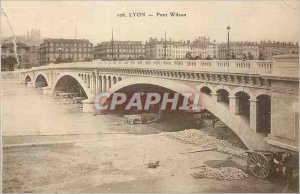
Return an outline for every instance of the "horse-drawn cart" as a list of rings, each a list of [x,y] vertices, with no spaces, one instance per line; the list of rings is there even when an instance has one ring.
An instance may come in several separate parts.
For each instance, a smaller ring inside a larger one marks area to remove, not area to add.
[[[271,175],[269,174],[281,173],[289,179],[287,180],[293,181],[296,174],[297,177],[298,175],[298,163],[299,165],[298,155],[292,154],[288,152],[283,152],[261,151],[247,151],[248,157],[247,163],[248,165],[248,170],[255,176],[259,178],[266,178]]]

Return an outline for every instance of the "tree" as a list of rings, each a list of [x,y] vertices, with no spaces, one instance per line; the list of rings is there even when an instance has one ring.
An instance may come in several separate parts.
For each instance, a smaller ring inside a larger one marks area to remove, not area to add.
[[[66,59],[66,62],[74,62],[74,59],[70,57]]]
[[[249,52],[248,53],[248,60],[253,60],[254,59],[253,55]]]
[[[211,60],[212,59],[210,55],[209,54],[206,58],[206,60]]]
[[[202,59],[201,55],[196,56],[194,59],[197,60],[201,60]]]
[[[231,59],[236,59],[236,56],[232,51],[231,55]]]
[[[264,60],[264,55],[261,53],[260,52],[258,59],[260,60]]]
[[[226,57],[226,60],[228,60],[232,59],[232,56],[228,53]]]
[[[12,56],[7,57],[7,65],[9,69],[9,71],[14,71],[15,66],[17,63],[17,58],[16,60],[15,56],[11,55]]]
[[[247,60],[247,55],[245,54],[243,54],[243,60]]]
[[[190,52],[187,52],[185,58],[189,60],[192,60],[193,58]]]
[[[2,58],[1,56],[1,71],[5,71],[9,70],[7,62],[7,58],[3,56]]]
[[[57,64],[58,63],[62,63],[63,62],[62,58],[58,57],[57,59],[56,57],[55,63]]]

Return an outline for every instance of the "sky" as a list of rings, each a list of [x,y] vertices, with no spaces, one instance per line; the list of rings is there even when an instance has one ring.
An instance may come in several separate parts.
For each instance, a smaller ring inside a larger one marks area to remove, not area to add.
[[[230,36],[232,41],[257,41],[264,40],[291,41],[295,42],[299,40],[299,1],[296,0],[290,1],[192,1],[178,2],[180,1],[120,1],[8,1],[2,0],[1,5],[7,16],[16,35],[25,35],[27,31],[33,28],[41,30],[42,37],[57,38],[75,38],[75,27],[77,30],[77,38],[84,38],[89,40],[94,43],[110,40],[112,28],[114,29],[114,40],[133,40],[146,41],[151,37],[160,39],[164,36],[165,30],[168,39],[179,40],[193,40],[199,36],[209,36],[219,42],[225,42],[227,39],[227,25],[231,26]],[[175,12],[186,13],[187,17],[129,17],[123,18],[116,15],[123,13],[127,14],[134,12],[145,12],[146,15],[151,14]],[[1,36],[4,37],[11,35],[7,22],[7,18],[1,12]]]

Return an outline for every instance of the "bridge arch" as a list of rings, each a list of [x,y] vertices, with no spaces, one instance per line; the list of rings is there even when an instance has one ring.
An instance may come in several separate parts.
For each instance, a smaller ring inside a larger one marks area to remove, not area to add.
[[[235,115],[229,111],[228,106],[223,103],[217,103],[210,96],[206,94],[201,94],[201,102],[205,109],[212,113],[231,129],[235,133],[239,136],[239,137],[249,149],[256,148],[261,148],[265,146],[265,142],[260,140],[264,139],[263,138],[260,133],[256,133],[251,129],[248,121],[244,119],[241,115]],[[208,86],[206,84],[202,84],[201,87],[199,86],[196,88],[191,87],[179,81],[162,79],[163,78],[155,78],[145,77],[141,78],[135,77],[133,78],[129,78],[121,81],[116,84],[110,88],[107,92],[111,94],[127,86],[138,84],[150,84],[160,86],[174,91],[179,93],[192,92],[199,92],[201,88]]]
[[[48,82],[49,84],[47,77],[44,73],[40,73],[36,76],[35,81],[35,86],[38,87],[45,87],[49,85]]]
[[[196,87],[197,91],[199,91],[209,95],[214,91],[212,86],[206,83],[203,83],[201,84]]]
[[[57,88],[58,83],[63,79],[68,77],[73,79],[77,81],[80,86],[83,90],[85,94],[88,97],[86,98],[90,98],[91,96],[91,92],[89,88],[88,88],[86,83],[84,83],[84,80],[75,73],[61,73],[56,79],[54,82],[52,90],[52,93],[54,93]]]
[[[213,90],[214,93],[217,93],[218,90],[222,89],[228,92],[230,96],[231,94],[232,88],[231,90],[228,86],[224,85],[218,85],[214,87]]]
[[[260,133],[269,134],[271,130],[271,97],[270,95],[265,93],[264,95],[263,93],[256,96],[255,102],[256,110],[256,131]]]
[[[223,88],[220,88],[215,91],[215,92],[217,95],[217,100],[218,102],[226,104],[228,106],[229,106],[229,102],[230,90],[227,90]]]
[[[256,99],[258,96],[263,95],[269,95],[270,96],[268,91],[263,89],[261,89],[256,91],[255,91],[253,95],[253,99]]]
[[[248,96],[249,94],[250,99],[254,99],[254,95],[252,91],[248,88],[240,87],[236,87],[238,88],[233,89],[231,93],[229,93],[233,96],[240,92],[243,92],[247,94]]]
[[[24,82],[26,84],[32,81],[32,79],[30,75],[25,75]]]
[[[132,77],[134,78],[130,78],[122,80],[118,82],[106,91],[111,94],[127,86],[139,84],[148,84],[160,86],[172,90],[181,94],[189,92],[193,93],[197,90],[187,85],[173,80],[169,80],[158,78],[154,78],[142,77],[140,78],[136,77]]]

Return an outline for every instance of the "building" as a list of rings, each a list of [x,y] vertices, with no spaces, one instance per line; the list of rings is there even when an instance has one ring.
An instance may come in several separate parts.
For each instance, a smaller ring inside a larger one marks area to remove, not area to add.
[[[185,59],[187,54],[191,52],[190,41],[172,41],[172,39],[167,40],[161,39],[160,41],[155,38],[150,38],[149,41],[146,41],[145,48],[145,53],[146,59]]]
[[[19,63],[19,66],[17,67],[17,61],[15,57],[14,44],[12,43],[4,43],[1,47],[2,51],[1,52],[1,68],[3,71],[12,70],[16,69],[16,68],[20,68],[24,69],[25,68],[29,68],[29,57],[28,52],[29,54],[29,48],[26,44],[20,42],[16,43],[17,47],[16,49]]]
[[[145,58],[145,54],[144,45],[141,41],[105,41],[107,42],[102,42],[97,44],[94,48],[94,58],[96,59],[100,59],[105,60],[114,58],[115,59],[143,59]]]
[[[164,59],[165,57],[165,55],[169,57],[173,56],[172,55],[172,52],[171,54],[170,49],[171,45],[169,44],[162,38],[161,41],[159,41],[155,38],[150,38],[149,41],[150,42],[146,41],[145,46],[145,55],[146,59]]]
[[[192,52],[191,51],[190,43],[189,41],[187,42],[172,43],[174,44],[170,47],[172,51],[173,55],[172,54],[171,59],[185,59],[187,58],[187,54]]]
[[[299,54],[299,48],[298,43],[295,44],[291,42],[285,43],[287,42],[278,42],[272,41],[274,42],[268,41],[261,41],[259,45],[259,59],[264,60],[272,60],[272,57],[276,55],[287,54]]]
[[[205,49],[203,47],[199,47],[191,46],[191,52],[190,50],[191,55],[193,58],[202,59],[204,57],[205,53]]]
[[[228,44],[226,43],[222,43],[218,45],[218,58],[221,59],[231,59],[248,60],[246,59],[253,60],[251,59],[257,60],[259,56],[259,47],[257,43],[255,42],[238,42],[232,41],[234,42],[230,42],[229,46],[230,52],[230,57],[228,57]]]
[[[93,58],[93,44],[89,41],[85,39],[44,39],[44,42],[41,44],[39,49],[40,53],[40,64],[57,63],[64,62],[81,61],[85,61],[92,60]]]
[[[173,47],[176,43],[177,47],[176,45],[177,52],[179,52],[181,48],[180,46],[180,42],[176,42],[171,39],[168,41],[163,38],[162,37],[160,41],[156,39],[158,38],[150,38],[149,41],[146,41],[145,46],[145,55],[146,59],[173,59],[174,55]],[[176,54],[179,55],[179,53]]]
[[[198,38],[194,40],[191,44],[191,51],[192,57],[199,59],[213,59],[218,58],[218,44],[217,46],[215,39],[212,43],[210,40],[210,37],[203,36],[199,36]]]
[[[28,56],[29,54],[29,63],[31,67],[39,66],[40,65],[40,61],[39,46],[30,46]]]
[[[191,54],[193,58],[200,59],[217,59],[218,57],[218,48],[217,44],[210,43],[205,46],[192,46],[191,49]]]
[[[210,44],[211,44],[210,37],[202,36],[200,36],[197,38],[191,43],[193,47],[205,47]]]

